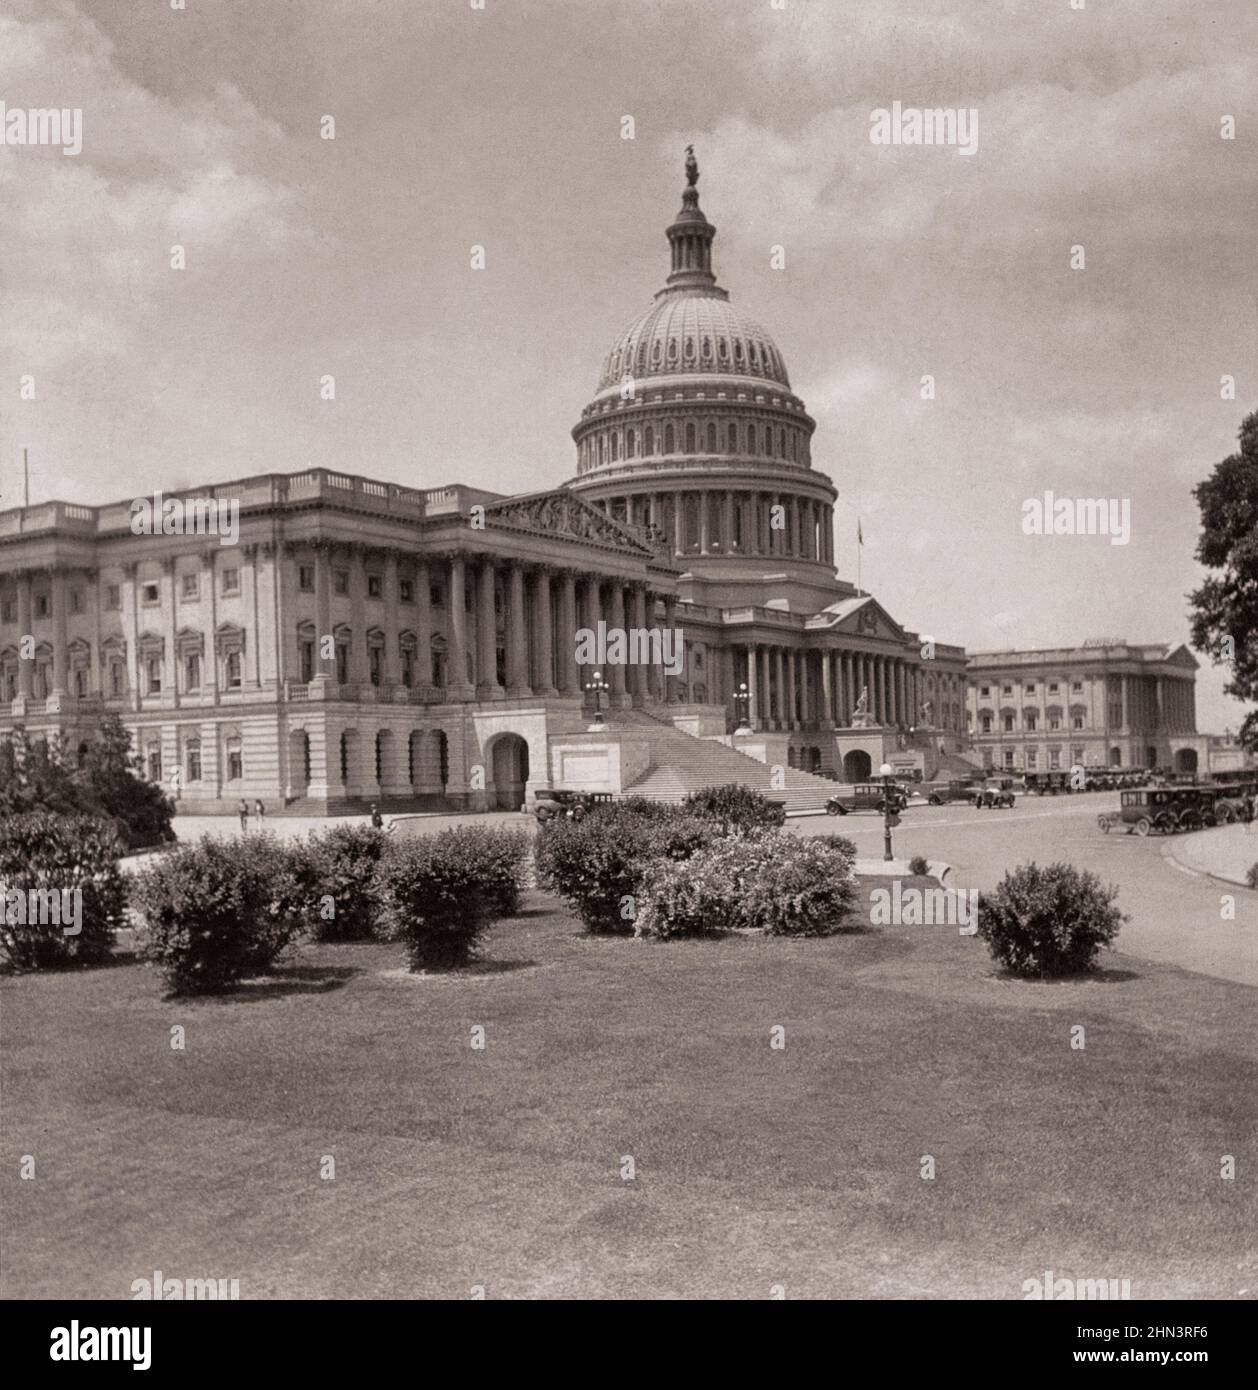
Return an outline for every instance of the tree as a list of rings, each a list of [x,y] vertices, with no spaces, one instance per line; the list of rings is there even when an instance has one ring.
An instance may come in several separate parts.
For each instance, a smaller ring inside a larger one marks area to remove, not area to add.
[[[1196,554],[1198,561],[1213,572],[1191,596],[1193,645],[1231,671],[1224,692],[1241,700],[1258,702],[1258,411],[1245,418],[1239,432],[1240,450],[1217,464],[1211,476],[1193,489],[1201,514],[1202,531]],[[1249,750],[1258,750],[1258,708],[1248,713],[1240,732],[1241,741]]]

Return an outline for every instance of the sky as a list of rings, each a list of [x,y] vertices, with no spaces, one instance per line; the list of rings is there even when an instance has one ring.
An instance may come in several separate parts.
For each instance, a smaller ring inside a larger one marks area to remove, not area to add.
[[[703,211],[718,228],[713,265],[735,303],[770,331],[817,426],[812,460],[839,488],[835,543],[841,575],[854,579],[857,517],[864,533],[863,582],[904,625],[975,650],[1069,644],[1100,636],[1186,643],[1198,518],[1191,488],[1235,448],[1240,422],[1258,403],[1258,4],[1248,0],[1065,0],[482,0],[185,0],[5,0],[0,7],[0,98],[10,107],[82,108],[83,151],[6,145],[0,158],[0,509],[20,501],[22,448],[30,449],[31,497],[98,503],[186,485],[320,465],[426,488],[458,481],[506,492],[557,486],[576,471],[570,431],[594,390],[606,349],[662,283],[669,264],[664,229],[681,204],[683,146],[696,145]],[[976,111],[978,148],[873,144],[870,113],[896,103]],[[1024,535],[1023,503],[1045,494],[1127,501],[1131,537]],[[1204,657],[1198,680],[1199,729],[1236,728],[1242,713]]]

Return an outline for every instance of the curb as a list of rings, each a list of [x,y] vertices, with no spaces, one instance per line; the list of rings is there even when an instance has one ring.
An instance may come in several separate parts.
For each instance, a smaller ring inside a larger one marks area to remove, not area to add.
[[[878,877],[897,878],[910,876],[908,860],[874,860],[858,858],[855,862],[855,872],[862,877],[874,878]],[[953,869],[952,864],[942,861],[928,861],[927,877],[935,878],[943,888],[948,888],[947,879]]]
[[[1234,878],[1228,875],[1201,868],[1182,859],[1174,853],[1173,847],[1169,844],[1162,849],[1162,857],[1167,859],[1180,868],[1190,873],[1207,878],[1230,887],[1239,887],[1248,891],[1258,892],[1258,890],[1252,889],[1245,878]]]

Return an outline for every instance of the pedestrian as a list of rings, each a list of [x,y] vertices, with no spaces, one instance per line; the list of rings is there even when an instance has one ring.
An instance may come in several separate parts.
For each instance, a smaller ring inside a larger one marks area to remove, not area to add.
[[[242,832],[247,832],[248,826],[248,806],[246,801],[243,797],[239,803],[239,816]]]
[[[255,814],[260,829],[263,825],[265,814],[265,810],[264,805],[261,799],[255,799]]]
[[[383,818],[376,804],[372,802],[371,809],[371,824],[373,828],[379,829],[383,827]]]

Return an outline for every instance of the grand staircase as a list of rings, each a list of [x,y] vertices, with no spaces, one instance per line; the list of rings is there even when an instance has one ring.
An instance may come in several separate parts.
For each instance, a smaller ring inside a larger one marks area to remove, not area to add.
[[[782,768],[782,787],[773,787],[771,766],[718,742],[693,736],[641,710],[621,710],[609,717],[610,728],[632,728],[634,733],[644,736],[651,746],[651,766],[644,775],[625,789],[625,795],[677,803],[696,790],[733,783],[750,786],[777,800],[784,800],[788,812],[823,812],[827,798],[839,791],[837,783],[798,769]]]

